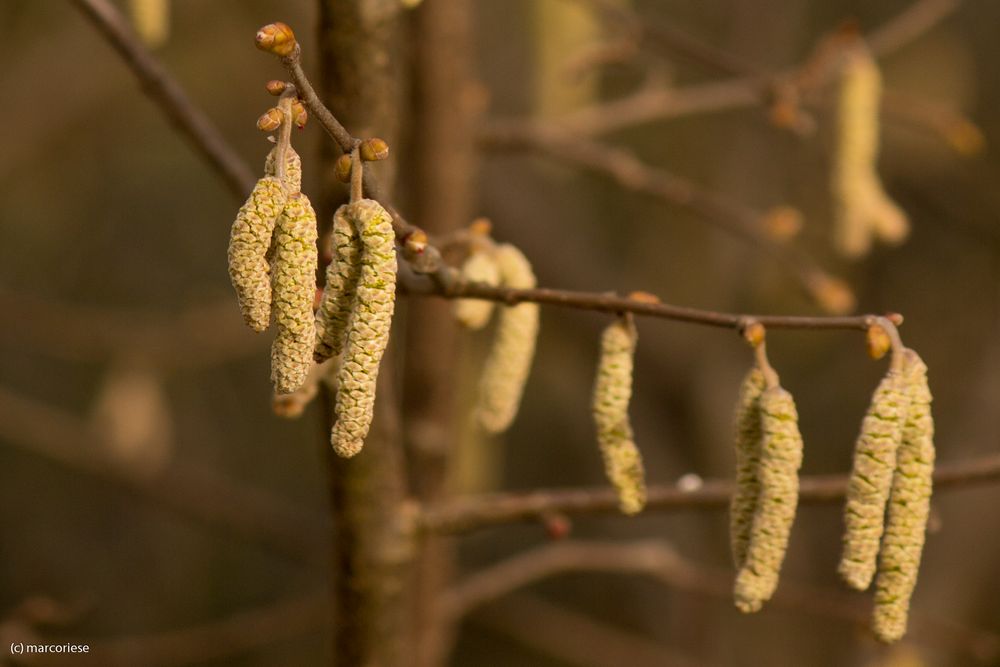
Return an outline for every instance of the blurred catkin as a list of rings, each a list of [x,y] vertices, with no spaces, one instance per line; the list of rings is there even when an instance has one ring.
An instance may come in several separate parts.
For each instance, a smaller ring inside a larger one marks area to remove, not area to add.
[[[910,600],[917,579],[929,513],[935,452],[933,441],[934,425],[931,410],[931,395],[927,381],[927,368],[915,351],[906,350],[903,371],[909,403],[896,463],[876,583],[875,606],[873,623],[876,636],[883,642],[897,641],[905,634]]]
[[[339,354],[343,348],[350,317],[354,305],[358,280],[361,272],[361,262],[362,246],[361,239],[348,215],[349,205],[343,205],[335,212],[330,239],[332,259],[326,270],[326,282],[321,302],[315,318],[316,330],[315,361],[321,362]]]
[[[601,338],[600,355],[593,395],[592,411],[597,433],[597,437],[607,476],[618,492],[620,510],[626,514],[635,514],[642,510],[646,501],[646,492],[643,465],[641,455],[634,441],[628,410],[632,389],[634,357],[637,341],[637,331],[631,318],[619,318],[606,327]]]
[[[341,364],[338,374],[338,389],[335,406],[336,421],[331,432],[331,444],[338,455],[348,457],[357,454],[362,447],[373,417],[375,394],[379,365],[388,341],[394,308],[397,262],[391,218],[384,208],[374,200],[362,199],[346,205],[344,215],[354,227],[361,240],[361,266]]]
[[[170,31],[170,0],[129,0],[129,9],[136,32],[147,46],[154,49],[162,45],[167,41]]]
[[[764,390],[760,399],[762,445],[759,469],[760,490],[745,559],[736,579],[734,590],[735,605],[743,612],[756,612],[774,594],[797,507],[799,486],[798,473],[802,461],[803,445],[798,426],[798,415],[792,395],[778,385]]]
[[[495,340],[484,366],[477,410],[479,422],[488,432],[499,433],[507,429],[516,416],[534,355],[539,323],[539,306],[535,303],[522,303],[515,306],[501,307]],[[509,244],[501,244],[497,249],[495,255],[502,285],[514,288],[532,288],[536,286],[536,280],[530,264],[520,250]]]
[[[473,249],[462,265],[460,273],[463,280],[480,283],[496,287],[500,281],[499,267],[489,251]],[[494,309],[494,302],[480,299],[456,299],[454,305],[454,313],[458,322],[470,330],[477,330],[482,328],[487,324]]]
[[[881,87],[881,73],[869,50],[862,44],[858,44],[847,53],[841,74],[837,116],[837,133],[832,181],[835,225],[834,238],[837,249],[846,257],[860,257],[869,253],[873,234],[890,243],[900,243],[909,234],[909,224],[905,214],[886,194],[877,172]]]
[[[744,563],[760,491],[759,469],[762,441],[760,399],[765,387],[764,374],[755,366],[747,373],[740,387],[735,414],[735,429],[736,486],[730,505],[730,534],[732,555],[735,567],[740,568]]]
[[[909,400],[907,396],[903,375],[891,368],[875,390],[855,445],[852,471],[849,478],[844,518],[845,528],[843,551],[838,570],[845,582],[857,590],[867,589],[875,573],[880,541],[883,533],[885,512],[896,465],[897,450],[900,444]]]
[[[280,394],[292,393],[302,385],[313,363],[314,327],[313,303],[315,295],[315,276],[318,262],[316,242],[317,238],[316,216],[309,200],[303,193],[290,196],[278,221],[275,232],[272,271],[273,310],[278,330],[272,346],[271,373],[275,391]]]
[[[260,332],[266,329],[270,320],[272,293],[267,255],[277,219],[285,205],[286,199],[285,191],[277,178],[268,176],[258,181],[246,202],[240,209],[232,227],[228,252],[229,275],[237,294],[240,309],[246,323],[254,330]]]

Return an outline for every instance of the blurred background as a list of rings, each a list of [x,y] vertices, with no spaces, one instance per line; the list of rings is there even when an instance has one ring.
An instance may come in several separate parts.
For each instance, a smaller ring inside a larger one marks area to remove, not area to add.
[[[0,90],[6,91],[0,169],[0,661],[8,659],[6,644],[24,637],[80,641],[132,659],[121,664],[308,665],[328,662],[324,435],[316,405],[296,421],[272,414],[266,336],[254,336],[242,324],[225,268],[229,228],[239,202],[144,95],[130,71],[71,2],[4,1],[1,5]],[[475,0],[470,104],[487,130],[507,123],[578,130],[588,108],[652,91],[702,91],[710,102],[632,120],[617,112],[586,139],[683,178],[743,212],[795,207],[803,224],[793,240],[762,227],[748,240],[699,206],[679,206],[528,141],[526,151],[488,140],[477,154],[470,215],[491,218],[495,238],[523,248],[544,286],[592,291],[645,289],[670,303],[738,313],[824,314],[817,274],[844,281],[856,300],[855,312],[903,312],[902,336],[929,365],[940,464],[995,453],[1000,443],[1000,224],[1000,79],[996,71],[1000,4],[986,2],[750,0]],[[801,507],[781,579],[788,598],[750,617],[738,613],[727,596],[731,570],[726,512],[702,510],[572,519],[572,538],[607,541],[661,540],[700,573],[679,586],[622,573],[580,572],[551,577],[474,610],[459,627],[449,665],[1000,665],[1000,483],[938,493],[906,640],[893,648],[878,647],[865,627],[871,594],[847,593],[835,577],[842,529],[840,505]],[[912,219],[908,241],[849,262],[833,250],[830,178],[834,119],[830,84],[816,85],[802,106],[808,129],[783,128],[758,95],[711,98],[709,85],[796,68],[847,18],[868,34],[917,6],[926,10],[911,32],[888,36],[880,60],[887,92],[880,169],[886,189]],[[544,307],[537,355],[520,414],[507,435],[487,441],[466,423],[478,373],[491,333],[460,334],[454,367],[459,440],[451,486],[456,493],[605,485],[588,409],[599,334],[607,315]],[[731,331],[640,318],[632,419],[650,483],[732,477],[731,412],[750,354]],[[282,19],[301,35],[306,71],[315,71],[315,2],[173,2],[155,54],[257,174],[269,146],[252,123],[271,103],[261,84],[283,72],[250,41],[260,24]],[[861,416],[886,364],[869,360],[855,331],[772,331],[770,359],[797,400],[805,444],[804,474],[847,473]],[[457,541],[457,570],[466,573],[549,541],[543,525],[483,529]],[[395,150],[400,208],[416,200],[420,139],[405,134]],[[313,123],[293,138],[305,164],[305,193],[319,189],[321,129]],[[649,28],[664,25],[736,60],[714,64]],[[401,63],[409,69],[419,45],[404,44]],[[417,6],[400,19],[408,27],[426,7]],[[407,301],[401,317],[432,302]],[[396,332],[393,345],[405,356],[406,337]]]

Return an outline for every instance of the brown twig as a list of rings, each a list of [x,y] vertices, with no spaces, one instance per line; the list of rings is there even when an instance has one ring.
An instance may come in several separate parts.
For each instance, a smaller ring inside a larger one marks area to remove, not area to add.
[[[230,146],[204,113],[192,103],[185,92],[134,34],[128,22],[109,0],[73,0],[78,7],[118,53],[139,80],[142,90],[165,114],[178,131],[187,138],[192,146],[223,179],[234,196],[241,201],[246,197],[256,181],[253,172],[246,163]]]
[[[469,576],[441,598],[442,609],[448,614],[462,615],[532,583],[561,574],[597,571],[648,576],[673,589],[728,600],[732,597],[732,571],[705,565],[686,559],[669,544],[659,539],[620,543],[575,541],[551,543],[516,555]],[[798,583],[783,581],[770,604],[772,608],[836,619],[860,626],[868,625],[870,613],[868,605],[850,593]],[[913,620],[915,638],[929,644],[941,645],[971,653],[982,658],[994,658],[1000,650],[1000,634],[967,628],[917,613]]]
[[[575,489],[541,490],[523,493],[500,493],[456,500],[426,509],[421,519],[423,530],[434,532],[462,533],[494,525],[540,520],[548,514],[610,514],[618,511],[618,497],[612,488],[582,488]],[[734,487],[730,480],[706,480],[697,490],[685,491],[672,484],[651,485],[648,489],[647,510],[671,511],[685,509],[721,509],[727,507]],[[1000,479],[1000,455],[988,455],[973,459],[938,465],[934,475],[935,491],[963,489],[976,484],[993,482]],[[841,501],[845,494],[848,478],[842,475],[813,475],[800,478],[800,502],[804,504],[821,504]]]

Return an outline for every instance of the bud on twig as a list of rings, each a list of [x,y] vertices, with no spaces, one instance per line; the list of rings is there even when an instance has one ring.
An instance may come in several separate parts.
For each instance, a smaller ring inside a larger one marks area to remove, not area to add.
[[[264,85],[267,92],[276,97],[281,95],[284,91],[286,87],[286,82],[279,80],[271,80]]]
[[[295,99],[292,103],[291,109],[292,111],[292,120],[297,127],[301,129],[306,125],[308,118],[308,113],[301,100]]]
[[[337,158],[337,160],[334,167],[336,179],[344,183],[349,183],[351,179],[352,163],[351,156],[346,153]]]
[[[283,120],[283,114],[281,110],[276,107],[270,109],[258,118],[257,124],[257,128],[263,132],[272,132],[277,130],[280,126]]]
[[[363,141],[360,145],[360,154],[363,161],[378,161],[386,159],[389,155],[389,146],[385,141],[379,138],[371,138]]]
[[[255,37],[255,41],[257,48],[279,56],[286,56],[291,54],[296,46],[296,40],[293,32],[289,26],[282,22],[276,22],[264,26],[259,29]]]

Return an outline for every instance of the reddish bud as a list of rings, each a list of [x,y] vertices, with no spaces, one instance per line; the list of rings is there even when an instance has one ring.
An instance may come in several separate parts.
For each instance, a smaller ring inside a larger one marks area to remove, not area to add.
[[[264,26],[258,30],[255,39],[257,48],[279,56],[287,56],[295,50],[296,40],[293,32],[287,24],[280,22],[276,22]]]
[[[272,80],[265,83],[265,88],[267,92],[274,96],[280,96],[282,92],[284,92],[286,85],[285,81],[276,80]]]
[[[257,128],[264,132],[273,132],[279,128],[283,119],[283,114],[281,110],[275,107],[270,109],[261,116],[260,117],[257,122]]]
[[[559,514],[550,514],[543,518],[545,530],[548,537],[553,540],[561,540],[568,537],[572,529],[571,521],[565,515]]]

